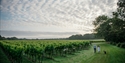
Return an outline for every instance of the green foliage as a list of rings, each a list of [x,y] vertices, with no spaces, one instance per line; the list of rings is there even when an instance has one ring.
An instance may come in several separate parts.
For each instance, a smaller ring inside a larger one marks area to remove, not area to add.
[[[0,34],[0,40],[6,40],[6,38],[1,36]]]
[[[118,47],[120,47],[121,43],[119,43],[115,45]]]
[[[103,37],[96,37],[95,34],[91,33],[93,34],[83,34],[85,35],[78,34],[70,36],[68,39],[78,40],[81,39],[79,40],[88,39],[99,39]]]
[[[42,62],[43,60],[43,59],[47,58],[51,58],[52,60],[53,56],[60,54],[58,55],[61,56],[68,54],[71,54],[75,52],[75,51],[82,50],[87,47],[89,46],[89,41],[75,40],[2,40],[4,41],[0,41],[0,45],[1,47],[4,51],[8,57],[12,59],[9,59],[12,61],[10,62],[17,63],[22,63],[23,59],[22,61],[23,55],[29,58],[34,62]]]
[[[3,63],[11,63],[7,57],[2,50],[0,46],[0,62]]]
[[[113,16],[114,17],[110,18],[104,15],[100,16],[98,16],[95,20],[94,22],[93,20],[93,25],[95,25],[94,34],[95,32],[97,36],[101,36],[105,38],[104,39],[107,41],[119,43],[117,42],[124,42],[125,40],[125,1],[123,0],[119,0],[118,3],[118,9],[121,9],[116,11],[118,12],[113,12]]]
[[[101,16],[100,16],[94,19],[96,20],[92,23],[96,26],[94,27],[97,27],[101,24],[105,22],[108,18],[107,16],[103,15]]]
[[[116,13],[118,14],[118,18],[119,17],[123,20],[125,21],[125,0],[119,0],[117,4],[118,5],[117,12]]]
[[[18,38],[16,37],[7,37],[9,38],[2,37],[0,34],[0,40],[18,40]]]
[[[123,48],[125,48],[125,43],[121,43],[120,47]]]

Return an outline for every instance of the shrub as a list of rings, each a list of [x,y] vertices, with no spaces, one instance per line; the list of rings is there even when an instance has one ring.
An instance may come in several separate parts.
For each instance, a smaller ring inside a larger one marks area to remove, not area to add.
[[[116,45],[118,43],[112,42],[111,43],[112,45]]]
[[[125,43],[121,43],[120,47],[123,48],[125,48]]]
[[[121,43],[119,43],[115,45],[118,47],[120,47]]]

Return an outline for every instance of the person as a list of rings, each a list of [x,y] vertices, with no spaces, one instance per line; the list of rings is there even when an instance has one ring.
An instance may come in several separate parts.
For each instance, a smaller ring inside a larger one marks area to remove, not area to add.
[[[100,51],[100,46],[98,44],[97,49],[99,53]]]
[[[94,53],[96,53],[96,45],[93,46],[94,50]]]

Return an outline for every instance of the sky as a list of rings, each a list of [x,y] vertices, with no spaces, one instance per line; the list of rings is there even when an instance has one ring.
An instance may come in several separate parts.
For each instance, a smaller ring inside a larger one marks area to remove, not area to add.
[[[92,31],[94,28],[94,26],[92,24],[92,23],[95,19],[97,17],[100,15],[106,15],[111,16],[113,11],[116,11],[117,7],[116,2],[117,4],[117,0],[0,0],[0,35],[4,36],[5,37],[12,37],[14,36],[18,38],[66,38],[72,35],[77,34],[81,34],[92,33]]]

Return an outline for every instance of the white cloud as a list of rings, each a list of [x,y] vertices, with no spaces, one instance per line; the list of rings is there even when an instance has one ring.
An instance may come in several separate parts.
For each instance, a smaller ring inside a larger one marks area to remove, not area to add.
[[[116,2],[117,4],[117,0],[2,0],[2,1],[0,5],[0,10],[3,14],[7,12],[8,13],[12,16],[10,20],[6,20],[2,19],[1,22],[2,22],[1,29],[2,30],[17,30],[34,31],[44,31],[41,29],[45,29],[47,31],[45,28],[48,27],[57,28],[56,32],[57,31],[71,31],[75,32],[76,31],[83,34],[87,32],[87,31],[90,32],[93,28],[92,21],[98,16],[103,14],[107,15],[111,15],[111,12],[115,11],[117,7]],[[51,29],[53,30],[48,30],[50,33],[51,31],[55,32],[55,30]],[[58,28],[63,28],[62,30]],[[68,29],[72,28],[71,29],[71,30]]]
[[[33,32],[29,31],[10,31],[2,30],[1,33],[3,35],[6,37],[18,36],[18,38],[23,38],[27,37],[34,38],[61,38],[68,37],[74,34],[78,34],[78,32],[37,32],[31,31]]]

